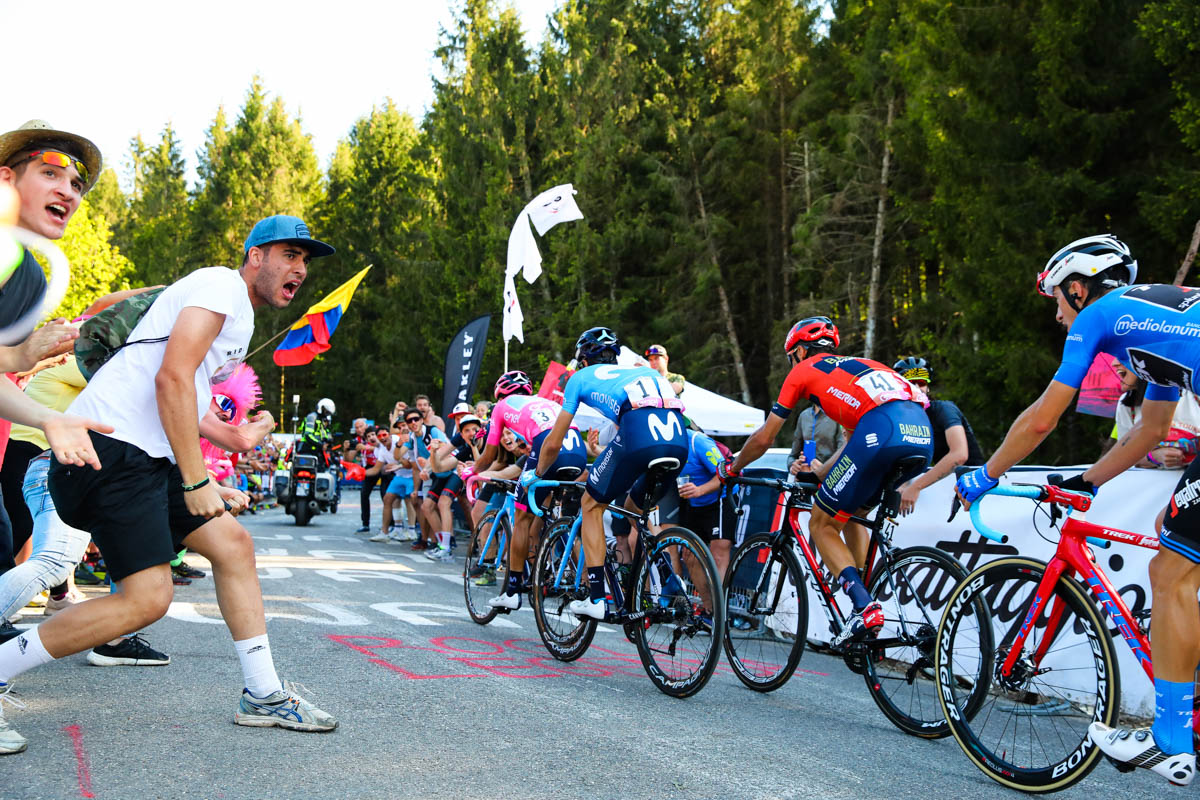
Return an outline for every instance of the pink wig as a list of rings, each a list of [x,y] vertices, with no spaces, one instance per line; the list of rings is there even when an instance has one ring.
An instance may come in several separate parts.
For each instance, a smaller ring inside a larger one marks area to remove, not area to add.
[[[213,396],[222,395],[232,400],[235,406],[235,412],[230,423],[236,426],[244,423],[248,417],[249,411],[258,405],[261,399],[261,390],[256,374],[248,364],[242,363],[237,366],[229,378],[212,386]],[[213,472],[218,482],[232,476],[234,469],[227,453],[203,437],[200,442],[207,469]]]

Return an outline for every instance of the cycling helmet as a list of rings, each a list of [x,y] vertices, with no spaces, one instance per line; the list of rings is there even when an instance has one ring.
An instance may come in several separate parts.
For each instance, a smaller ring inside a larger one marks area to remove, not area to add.
[[[322,416],[331,417],[336,413],[336,408],[334,402],[328,398],[323,398],[318,401],[316,408],[317,413]]]
[[[620,342],[615,332],[607,327],[594,327],[583,332],[577,340],[575,359],[585,361],[590,365],[601,363],[615,363],[620,349]]]
[[[495,384],[494,391],[495,400],[500,400],[510,395],[517,394],[532,395],[532,383],[527,374],[519,370],[514,370],[502,374]]]
[[[787,335],[785,342],[785,353],[790,355],[797,347],[803,346],[810,350],[832,350],[839,345],[840,339],[837,327],[830,318],[823,316],[815,316],[803,319],[794,324]]]
[[[893,365],[893,369],[903,377],[908,380],[913,381],[923,381],[927,383],[931,382],[931,374],[928,366],[928,362],[923,358],[913,356],[908,358],[899,360]]]
[[[1109,233],[1082,238],[1062,248],[1051,257],[1037,279],[1037,290],[1044,296],[1053,297],[1053,289],[1063,284],[1074,275],[1083,278],[1095,276],[1113,267],[1124,266],[1129,270],[1128,280],[1122,280],[1116,277],[1105,279],[1103,285],[1110,288],[1132,284],[1136,281],[1138,266],[1127,245]]]

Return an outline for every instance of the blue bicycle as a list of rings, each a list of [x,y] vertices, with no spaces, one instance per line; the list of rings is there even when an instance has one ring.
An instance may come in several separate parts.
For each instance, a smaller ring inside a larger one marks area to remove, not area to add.
[[[501,610],[488,605],[488,600],[496,594],[498,585],[502,586],[507,574],[508,544],[511,540],[514,522],[516,481],[492,479],[487,481],[496,489],[506,492],[503,504],[499,509],[491,509],[483,516],[474,531],[469,543],[463,569],[463,584],[466,607],[472,620],[481,625],[489,624]]]

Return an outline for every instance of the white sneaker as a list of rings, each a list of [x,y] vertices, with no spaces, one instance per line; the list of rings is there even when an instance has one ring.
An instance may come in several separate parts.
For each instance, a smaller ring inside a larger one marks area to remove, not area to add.
[[[406,542],[407,539],[402,532],[392,531],[388,536],[387,540],[389,544],[400,544]]]
[[[448,563],[453,563],[455,559],[452,552],[449,548],[439,547],[435,549],[426,551],[426,557],[435,562]]]
[[[368,541],[373,542],[387,542],[391,535],[387,532],[381,531],[370,537],[369,537]]]
[[[24,704],[9,694],[12,684],[0,683],[0,755],[20,753],[27,748],[27,740],[11,728],[4,715],[4,707],[6,703],[18,709],[24,708]]]
[[[605,616],[605,601],[575,600],[568,605],[567,611],[578,617],[587,617],[602,621]]]
[[[244,689],[234,719],[235,724],[254,727],[267,727],[276,726],[291,730],[323,732],[332,731],[338,726],[338,722],[333,716],[318,708],[299,694],[301,690],[308,691],[299,684],[285,680],[282,690],[260,699]]]
[[[521,598],[520,594],[512,594],[504,593],[488,599],[488,606],[495,608],[513,610],[518,610],[521,606]]]
[[[1146,768],[1168,779],[1173,785],[1184,786],[1189,785],[1195,775],[1195,753],[1170,755],[1163,753],[1155,743],[1150,727],[1133,730],[1110,727],[1099,722],[1093,722],[1089,727],[1089,735],[1094,744],[1105,754],[1115,760],[1136,767]]]

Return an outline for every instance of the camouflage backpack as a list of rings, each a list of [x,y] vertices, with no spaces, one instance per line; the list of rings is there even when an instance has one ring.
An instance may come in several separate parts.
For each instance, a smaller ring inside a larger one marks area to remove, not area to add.
[[[160,288],[133,295],[103,310],[85,321],[80,328],[80,336],[73,345],[78,367],[85,378],[90,381],[97,371],[119,350],[130,344],[162,342],[167,341],[168,337],[127,341],[132,332],[164,289]]]

